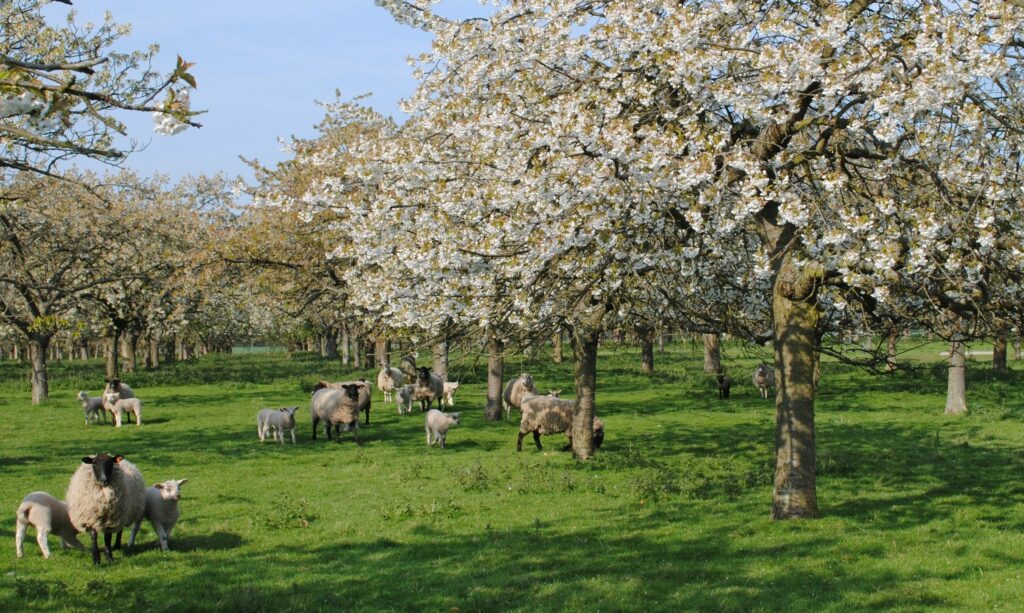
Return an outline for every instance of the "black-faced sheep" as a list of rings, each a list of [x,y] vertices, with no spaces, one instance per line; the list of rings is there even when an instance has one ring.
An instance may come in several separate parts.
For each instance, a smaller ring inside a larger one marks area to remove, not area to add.
[[[169,551],[169,538],[180,515],[178,504],[180,497],[180,487],[188,481],[188,479],[175,480],[172,479],[152,486],[146,489],[145,495],[144,518],[149,520],[159,540],[162,551]],[[141,524],[141,517],[132,527],[127,546],[132,547]]]
[[[372,391],[368,382],[364,379],[360,379],[356,381],[338,382],[332,383],[322,380],[313,386],[313,393],[325,388],[329,388],[341,391],[347,385],[354,385],[359,387],[359,402],[358,411],[364,412],[364,424],[369,426],[370,420],[370,411],[372,403]]]
[[[519,409],[521,405],[523,394],[528,393],[536,394],[537,392],[533,378],[530,374],[524,373],[509,381],[504,390],[503,397],[507,420],[510,416],[512,406]]]
[[[447,432],[451,426],[460,424],[460,413],[452,413],[448,414],[436,409],[432,409],[427,412],[425,419],[426,441],[428,447],[440,441],[440,447],[444,449],[445,445]]]
[[[757,387],[763,400],[769,397],[768,390],[775,387],[775,372],[773,367],[763,363],[757,366],[754,371],[752,377],[753,384]]]
[[[368,387],[355,384],[343,384],[341,390],[328,387],[318,389],[314,392],[311,403],[313,439],[316,440],[318,424],[323,420],[327,439],[331,440],[331,430],[334,429],[338,442],[341,442],[340,431],[352,431],[356,444],[361,444],[358,434],[359,427],[358,412],[359,407],[364,397],[369,395]]]
[[[722,372],[716,375],[716,379],[718,387],[720,399],[728,399],[730,396],[730,391],[732,383],[732,378]]]
[[[81,549],[82,545],[77,539],[78,530],[74,527],[69,516],[68,507],[65,503],[45,492],[39,491],[26,495],[16,511],[16,557],[23,557],[23,544],[28,526],[32,525],[36,531],[36,539],[44,558],[48,559],[51,555],[48,543],[48,536],[51,532],[60,537],[62,548],[72,547]]]
[[[98,535],[101,531],[104,536],[104,550],[108,561],[112,563],[111,540],[113,533],[117,534],[115,549],[120,547],[123,528],[139,520],[143,515],[145,503],[145,486],[143,477],[139,469],[119,455],[112,456],[103,453],[93,456],[82,457],[82,463],[72,477],[65,497],[68,505],[71,522],[76,529],[89,533],[91,539],[93,564],[100,564]]]
[[[414,391],[414,397],[421,402],[421,411],[426,411],[431,408],[432,401],[437,398],[438,410],[442,405],[442,400],[444,393],[444,382],[439,376],[433,373],[426,367],[420,367],[417,378]]]
[[[517,452],[522,450],[522,441],[526,434],[532,433],[538,450],[543,450],[539,436],[564,432],[569,440],[565,450],[572,449],[572,426],[577,407],[576,400],[565,400],[550,396],[539,396],[528,392],[523,395],[520,409],[522,413],[517,442]],[[593,419],[593,442],[595,450],[601,446],[604,436],[603,422],[595,415]]]

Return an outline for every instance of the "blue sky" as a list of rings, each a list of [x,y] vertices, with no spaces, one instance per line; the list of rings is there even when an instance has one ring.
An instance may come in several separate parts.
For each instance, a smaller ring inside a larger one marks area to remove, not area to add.
[[[277,139],[291,135],[311,136],[322,114],[315,100],[332,101],[337,88],[347,99],[370,91],[374,95],[366,102],[383,113],[402,118],[397,102],[412,93],[416,85],[405,58],[429,50],[430,39],[426,33],[395,23],[388,12],[368,0],[309,0],[228,2],[188,0],[160,3],[144,0],[74,0],[79,22],[100,21],[107,10],[120,22],[134,25],[126,44],[136,50],[157,42],[162,48],[158,66],[170,71],[178,54],[197,65],[192,70],[200,86],[192,95],[192,107],[209,111],[198,119],[205,127],[170,137],[153,134],[151,116],[136,114],[125,118],[131,137],[148,146],[146,150],[133,154],[124,165],[146,175],[164,171],[176,179],[185,174],[224,172],[231,176],[251,177],[239,154],[269,164],[285,159]],[[483,15],[487,9],[474,0],[445,0],[440,11],[447,16]],[[62,19],[68,7],[55,3],[46,10]]]

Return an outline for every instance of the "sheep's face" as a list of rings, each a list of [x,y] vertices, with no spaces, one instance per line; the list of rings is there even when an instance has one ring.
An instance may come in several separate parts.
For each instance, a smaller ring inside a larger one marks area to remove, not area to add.
[[[289,418],[294,419],[295,414],[299,408],[298,406],[292,406],[294,407],[289,407],[281,409],[281,411],[287,413]]]
[[[121,386],[121,380],[117,378],[109,380],[106,387],[106,391],[119,393]]]
[[[520,376],[520,380],[524,388],[536,394],[536,389],[532,375],[523,372]]]
[[[604,438],[604,431],[603,427],[598,429],[594,430],[592,439],[594,450],[600,448]]]
[[[562,390],[560,389],[553,389],[549,390],[548,396],[551,397],[557,398],[559,397]]]
[[[82,391],[80,391],[77,397],[81,402],[87,402],[88,398],[88,396],[86,392]]]
[[[449,416],[451,419],[454,425],[460,425],[460,413],[450,413]]]
[[[94,478],[97,482],[104,486],[108,485],[113,475],[115,464],[120,462],[124,459],[122,455],[111,456],[107,454],[98,454],[94,456],[87,456],[82,458],[82,462],[86,464],[91,464]]]
[[[419,374],[418,379],[422,385],[428,385],[430,378],[430,371],[428,367],[421,367],[419,370]]]
[[[342,386],[344,394],[350,399],[354,400],[358,400],[359,395],[359,391],[360,385],[356,384],[347,384]]]
[[[171,479],[162,483],[155,484],[154,487],[160,491],[161,497],[165,500],[171,500],[175,501],[180,500],[180,486],[187,482],[189,479],[175,480]]]
[[[120,400],[120,393],[118,392],[105,391],[103,394],[103,399],[104,403],[112,405],[113,404]]]

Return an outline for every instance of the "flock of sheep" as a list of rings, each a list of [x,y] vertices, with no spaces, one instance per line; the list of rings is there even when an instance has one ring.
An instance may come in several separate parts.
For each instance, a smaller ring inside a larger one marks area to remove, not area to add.
[[[85,457],[71,479],[64,502],[45,492],[33,492],[24,497],[16,512],[16,555],[21,558],[28,525],[33,525],[44,558],[49,558],[48,536],[51,532],[60,537],[62,547],[82,547],[76,535],[84,531],[90,534],[93,564],[100,564],[99,533],[103,534],[105,556],[112,562],[112,549],[120,548],[123,528],[132,527],[127,546],[132,547],[143,519],[149,519],[164,551],[169,549],[169,537],[179,517],[180,488],[188,479],[166,481],[147,487],[139,469],[122,456],[103,453]],[[409,414],[416,399],[425,415],[426,444],[445,446],[448,429],[460,423],[460,413],[443,413],[442,406],[453,407],[459,382],[447,382],[424,366],[418,369],[413,383],[406,385],[404,371],[385,365],[378,374],[377,383],[387,403],[394,398],[399,415]],[[531,433],[538,450],[542,450],[540,436],[565,432],[571,449],[572,425],[578,403],[558,397],[560,390],[552,390],[546,395],[538,395],[532,375],[524,373],[509,381],[502,393],[508,419],[514,406],[521,414],[516,448],[521,451],[523,438]],[[369,425],[372,392],[367,380],[332,383],[321,381],[314,386],[310,407],[314,441],[321,421],[328,440],[346,430],[359,443],[359,413]],[[136,426],[141,425],[142,405],[131,387],[117,379],[111,379],[100,397],[89,397],[85,391],[78,394],[87,424],[96,423],[101,416],[105,424],[109,412],[113,424],[120,428],[124,414],[134,415]],[[276,409],[261,409],[257,415],[257,433],[262,443],[268,435],[283,444],[286,432],[296,444],[295,428],[298,405]],[[768,389],[774,386],[774,370],[763,363],[756,368],[751,379],[763,398],[768,398]],[[604,441],[604,423],[596,415],[593,420],[593,438],[595,449]],[[721,372],[717,378],[721,398],[728,398],[732,380]]]

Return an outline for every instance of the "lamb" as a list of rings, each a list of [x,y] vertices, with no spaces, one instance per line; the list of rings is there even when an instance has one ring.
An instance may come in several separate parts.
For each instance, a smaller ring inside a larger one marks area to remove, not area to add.
[[[438,408],[440,409],[444,392],[444,383],[440,376],[433,373],[426,367],[421,367],[418,372],[418,376],[415,384],[414,397],[420,401],[421,407],[421,411],[427,411],[435,398],[438,402]]]
[[[395,391],[395,400],[399,415],[406,413],[411,414],[412,406],[414,395],[415,386],[411,385],[407,385],[400,388]]]
[[[354,381],[340,382],[332,383],[322,380],[313,386],[313,391],[314,395],[319,389],[329,388],[341,391],[347,385],[355,385],[360,387],[360,396],[359,411],[363,411],[365,418],[365,424],[369,426],[370,420],[369,418],[372,401],[372,391],[370,385],[364,378]]]
[[[564,450],[571,449],[573,419],[577,409],[576,400],[565,400],[551,396],[541,396],[527,392],[521,398],[521,420],[517,442],[517,452],[522,450],[522,441],[526,434],[532,433],[538,450],[543,450],[539,436],[564,432],[570,441]],[[593,416],[593,440],[595,449],[599,448],[604,439],[604,426],[599,417]]]
[[[358,412],[362,403],[369,395],[369,387],[351,383],[342,385],[342,389],[336,389],[332,387],[318,388],[313,395],[311,405],[313,440],[316,440],[318,426],[320,421],[325,421],[325,435],[331,440],[331,430],[333,425],[339,443],[341,442],[340,431],[352,431],[356,443],[361,445],[358,435],[359,424],[358,417]]]
[[[763,363],[756,367],[752,376],[753,383],[759,390],[761,396],[764,400],[768,398],[768,390],[775,387],[775,373],[773,367]]]
[[[445,406],[454,407],[454,396],[460,386],[460,382],[443,382],[443,389],[442,402]]]
[[[125,413],[134,414],[135,418],[135,422],[137,426],[141,425],[141,415],[143,403],[139,398],[127,398],[125,399],[118,399],[111,405],[110,409],[114,417],[116,427],[121,427],[122,423],[122,418]],[[113,397],[117,397],[114,393]]]
[[[23,557],[23,545],[28,525],[32,525],[36,531],[36,539],[44,558],[48,559],[50,555],[47,536],[52,532],[61,538],[61,548],[74,547],[79,549],[83,548],[76,536],[79,532],[71,522],[66,504],[46,492],[37,491],[26,495],[16,511],[16,557]]]
[[[730,396],[730,390],[732,383],[732,379],[722,371],[716,375],[716,380],[718,385],[719,395],[720,399],[728,399]]]
[[[85,420],[85,424],[96,423],[101,414],[105,424],[107,422],[104,404],[102,397],[89,397],[85,391],[80,391],[77,396],[78,400],[81,402],[84,413]]]
[[[432,409],[427,412],[425,419],[426,441],[427,446],[431,446],[439,440],[442,450],[445,446],[446,436],[447,432],[451,426],[460,424],[460,413],[452,413],[448,414],[436,409]]]
[[[93,564],[100,564],[98,535],[101,531],[104,536],[104,551],[108,562],[112,562],[111,541],[113,533],[118,533],[114,548],[120,548],[123,528],[136,522],[143,516],[145,504],[145,484],[142,474],[136,466],[119,455],[112,456],[104,453],[93,456],[86,456],[72,477],[65,496],[71,521],[76,530],[88,532],[91,538]]]
[[[189,479],[173,480],[158,483],[145,490],[144,518],[149,520],[158,537],[162,551],[169,551],[169,537],[179,517],[178,501],[180,500],[180,488]],[[141,517],[132,527],[127,546],[132,547],[142,522]]]
[[[396,390],[404,385],[405,375],[400,369],[388,366],[383,366],[377,377],[377,386],[384,394],[384,401],[389,403],[392,399],[392,393]]]
[[[296,424],[295,419],[295,413],[300,408],[296,406],[277,409],[263,409],[257,414],[258,433],[261,443],[264,442],[266,434],[273,429],[272,435],[275,440],[279,440],[281,444],[284,444],[284,433],[286,430],[290,431],[293,444],[296,444],[295,429]]]
[[[111,413],[112,423],[117,417],[114,411],[114,405],[121,399],[137,398],[130,386],[120,381],[120,379],[114,378],[108,381],[102,395],[104,405],[105,409]],[[115,425],[120,426],[120,421],[117,421]]]
[[[512,407],[520,408],[523,394],[527,392],[536,394],[537,392],[532,376],[526,373],[522,373],[517,377],[509,381],[504,390],[503,397],[506,413],[506,420],[510,417]]]

